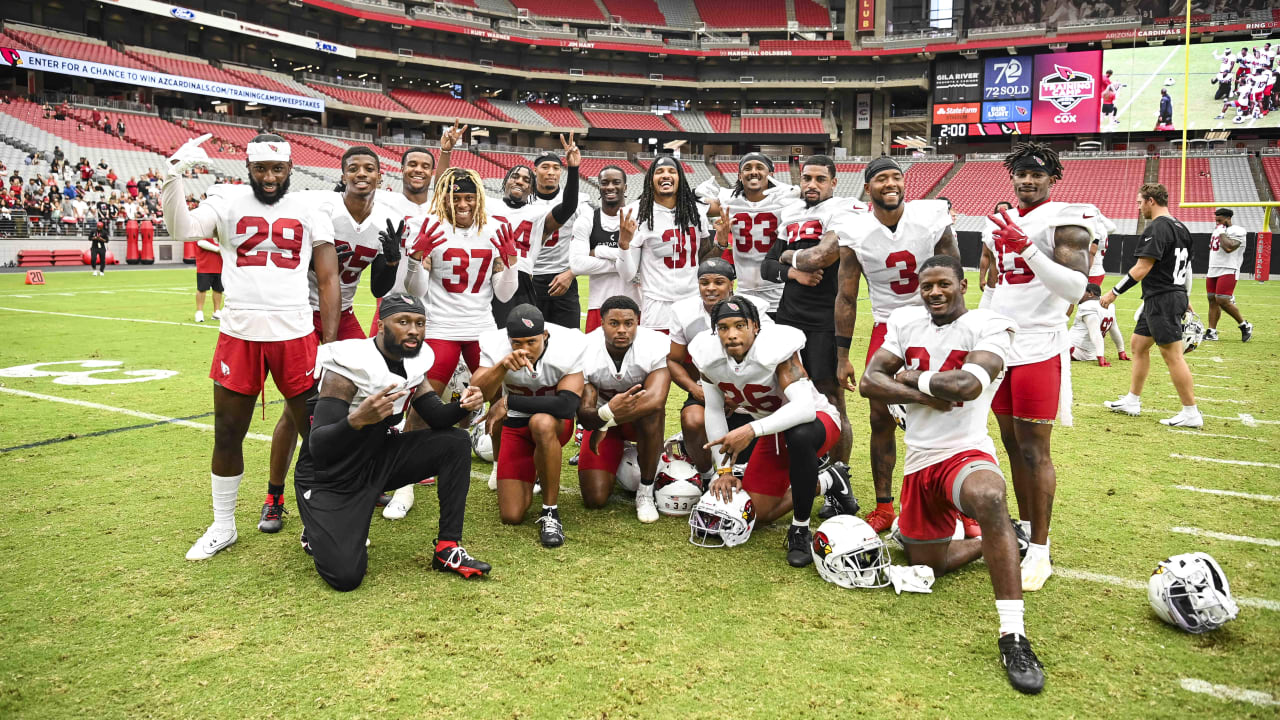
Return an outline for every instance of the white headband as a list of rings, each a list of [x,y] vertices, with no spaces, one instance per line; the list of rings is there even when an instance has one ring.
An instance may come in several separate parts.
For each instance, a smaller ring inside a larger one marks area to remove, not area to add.
[[[288,142],[280,141],[264,141],[262,142],[250,142],[247,146],[248,162],[291,161],[291,150]]]

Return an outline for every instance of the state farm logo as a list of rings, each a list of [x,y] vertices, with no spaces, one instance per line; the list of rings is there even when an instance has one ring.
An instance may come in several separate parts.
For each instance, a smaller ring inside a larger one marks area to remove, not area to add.
[[[1081,102],[1095,96],[1094,78],[1090,75],[1055,63],[1055,72],[1042,78],[1039,84],[1039,99],[1050,102],[1062,112],[1055,118],[1055,122],[1072,122],[1076,117],[1068,112]]]

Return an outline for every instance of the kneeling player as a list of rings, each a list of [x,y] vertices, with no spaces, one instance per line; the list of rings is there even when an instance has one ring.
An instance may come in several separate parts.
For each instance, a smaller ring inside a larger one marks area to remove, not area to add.
[[[295,487],[299,511],[304,523],[302,546],[314,557],[315,567],[322,578],[338,591],[352,591],[361,584],[368,562],[366,543],[373,509],[381,493],[427,476],[436,476],[440,508],[439,533],[434,543],[433,568],[470,577],[487,574],[491,566],[469,556],[460,545],[466,500],[470,483],[470,442],[465,431],[452,426],[484,402],[478,391],[471,392],[459,402],[443,405],[425,377],[435,358],[430,348],[423,349],[425,306],[419,298],[407,294],[384,297],[379,310],[381,331],[375,338],[339,341],[320,347],[315,372],[319,379],[319,397],[311,404],[312,426],[309,442],[304,442],[295,471]],[[410,404],[431,429],[399,433],[394,430]]]
[[[925,307],[903,307],[890,314],[884,343],[873,356],[858,388],[864,397],[906,406],[906,460],[898,530],[911,563],[929,565],[939,576],[983,556],[991,576],[1000,623],[999,649],[1011,684],[1022,692],[1035,693],[1043,689],[1043,671],[1025,636],[1018,539],[1006,505],[1004,480],[994,456],[995,446],[987,431],[987,416],[1011,347],[1013,322],[987,309],[967,311],[963,300],[967,285],[959,261],[939,254],[921,264],[918,278]],[[978,521],[982,538],[951,540],[960,512]]]
[[[734,296],[716,305],[712,312],[715,334],[703,333],[694,339],[688,349],[701,373],[706,406],[707,449],[719,446],[721,476],[711,483],[710,493],[729,503],[738,487],[747,490],[761,522],[770,523],[792,510],[793,518],[786,540],[788,563],[797,568],[812,563],[809,521],[815,497],[829,492],[848,515],[856,512],[856,505],[847,483],[836,473],[818,474],[819,460],[840,438],[840,416],[809,379],[798,354],[806,339],[801,329],[775,324],[761,328],[758,307],[744,296]],[[723,410],[727,401],[745,410],[753,419],[750,423],[729,432]],[[757,437],[743,479],[723,471]],[[829,487],[835,481],[844,487]]]
[[[658,457],[662,453],[666,403],[671,378],[667,369],[668,337],[654,329],[640,327],[640,309],[632,298],[619,295],[606,299],[599,310],[601,326],[587,335],[584,361],[585,385],[577,417],[585,432],[578,467],[579,480],[584,503],[589,508],[602,508],[609,498],[622,457],[625,439],[637,442],[640,482],[636,496],[636,516],[643,523],[657,522],[659,516],[654,497],[654,483]]]
[[[1085,293],[1077,306],[1075,319],[1070,329],[1068,337],[1071,347],[1070,354],[1073,361],[1092,361],[1096,359],[1098,365],[1102,367],[1111,367],[1105,356],[1104,335],[1108,336],[1116,346],[1121,360],[1130,360],[1125,351],[1124,341],[1116,321],[1114,307],[1102,308],[1099,302],[1101,291],[1097,284],[1090,283],[1086,287]]]
[[[487,399],[493,400],[500,388],[506,391],[507,415],[494,445],[500,518],[504,524],[521,524],[532,501],[534,483],[540,479],[544,501],[539,519],[541,545],[549,548],[563,545],[564,533],[557,507],[563,446],[573,434],[573,421],[584,389],[583,366],[585,339],[579,330],[546,323],[540,310],[526,303],[510,310],[505,329],[489,331],[480,336],[480,366],[472,379],[472,387],[480,388]]]

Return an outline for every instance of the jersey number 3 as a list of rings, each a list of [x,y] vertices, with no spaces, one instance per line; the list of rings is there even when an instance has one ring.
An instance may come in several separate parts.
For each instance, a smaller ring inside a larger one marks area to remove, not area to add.
[[[284,269],[293,269],[299,266],[304,233],[303,225],[299,221],[288,218],[280,218],[271,223],[262,217],[249,216],[240,218],[236,225],[236,234],[240,235],[252,231],[252,235],[238,245],[236,249],[238,267],[272,265]],[[280,252],[262,251],[255,248],[269,238]]]

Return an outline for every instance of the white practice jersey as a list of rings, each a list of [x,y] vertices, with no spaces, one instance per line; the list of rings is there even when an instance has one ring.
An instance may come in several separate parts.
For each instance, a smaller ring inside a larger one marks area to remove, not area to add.
[[[718,198],[721,209],[731,220],[731,251],[737,275],[737,286],[740,294],[767,300],[770,311],[776,311],[785,285],[768,281],[761,277],[762,263],[781,232],[783,211],[789,205],[800,202],[798,186],[777,184],[758,202],[752,202],[743,195],[734,195],[732,189],[720,188]]]
[[[383,250],[379,233],[385,231],[388,221],[394,226],[402,220],[395,210],[376,200],[373,209],[363,223],[356,223],[347,209],[340,193],[322,193],[333,197],[325,197],[320,207],[322,212],[327,212],[331,218],[336,248],[339,256],[350,253],[345,259],[340,260],[339,277],[342,310],[348,310],[352,307],[362,273]],[[310,306],[314,312],[319,310],[319,297],[315,272],[311,269],[308,273]]]
[[[491,214],[494,218],[510,223],[519,258],[516,266],[519,272],[529,274],[533,273],[537,258],[543,245],[543,236],[547,217],[552,209],[538,204],[529,203],[517,208],[512,208],[500,200],[491,200],[486,206],[493,209]]]
[[[848,205],[848,198],[832,197],[813,206],[805,206],[804,201],[786,206],[783,218],[783,228],[779,238],[789,243],[811,238],[816,243],[828,231],[837,233],[839,245],[848,246],[852,241],[852,237],[849,233],[854,226],[854,220],[864,212]]]
[[[672,306],[672,322],[669,329],[669,342],[688,346],[694,338],[711,330],[711,320],[700,295],[677,301]],[[756,305],[759,311],[762,326],[773,323],[772,318],[767,314],[768,302],[762,298],[754,296],[744,296]]]
[[[983,242],[995,257],[999,276],[989,309],[1012,320],[1018,329],[1007,364],[1014,366],[1039,362],[1061,353],[1066,347],[1067,310],[1073,301],[1061,298],[1051,293],[1017,253],[996,251],[992,234],[996,227],[988,220],[982,236]],[[1027,211],[1016,209],[1010,217],[1047,258],[1052,258],[1055,250],[1055,232],[1058,227],[1078,226],[1093,234],[1098,210],[1092,205],[1047,201]]]
[[[1210,243],[1209,271],[1208,276],[1213,277],[1235,273],[1241,269],[1247,244],[1247,234],[1245,229],[1237,225],[1229,227],[1217,225],[1212,233]],[[1226,252],[1221,245],[1221,239],[1224,235],[1239,241],[1239,247],[1233,252]]]
[[[321,345],[317,353],[315,376],[321,382],[326,373],[334,372],[352,381],[356,388],[356,393],[350,404],[350,409],[354,410],[367,398],[390,386],[395,386],[390,394],[407,390],[405,395],[395,401],[392,415],[404,412],[412,401],[417,390],[423,383],[426,373],[434,362],[434,355],[430,347],[423,344],[417,356],[403,358],[404,369],[408,377],[403,377],[390,370],[384,357],[375,344],[375,338],[345,340]]]
[[[1087,276],[1093,277],[1105,274],[1104,265],[1104,259],[1108,248],[1109,236],[1117,230],[1115,223],[1099,212],[1094,229],[1094,242],[1098,248],[1094,256]]]
[[[447,239],[430,253],[431,266],[425,299],[427,314],[426,337],[432,339],[455,340],[475,340],[484,332],[495,328],[491,307],[496,262],[500,256],[494,244],[497,232],[505,224],[491,217],[481,231],[474,226],[463,229],[455,228],[433,215],[428,215],[423,218],[411,221],[406,236],[416,238],[425,224],[437,223],[436,230],[444,232]]]
[[[557,385],[565,376],[583,372],[587,337],[577,329],[568,328],[547,322],[545,328],[549,335],[545,343],[543,355],[534,362],[536,372],[532,373],[526,368],[506,373],[503,388],[505,394],[532,396],[555,396]],[[505,327],[484,332],[479,339],[481,355],[480,367],[496,367],[511,351],[511,344]],[[529,417],[527,413],[509,409],[508,415],[512,417]]]
[[[414,203],[401,193],[384,189],[378,190],[376,194],[377,202],[387,205],[396,216],[404,219],[407,227],[412,219],[420,219],[429,213],[431,205],[432,189],[428,188],[427,196],[428,200],[421,204]],[[408,294],[405,286],[408,264],[404,259],[409,255],[408,246],[413,242],[413,237],[406,232],[402,245],[402,260],[397,266],[396,281],[389,293]]]
[[[223,260],[222,279],[226,292],[226,303],[221,315],[220,332],[246,341],[277,341],[293,339],[313,333],[312,311],[308,299],[308,271],[314,246],[334,242],[333,228],[328,214],[319,211],[314,196],[306,193],[288,193],[271,205],[258,202],[250,185],[219,184],[209,187],[205,200],[190,213],[191,220],[199,227],[213,226]]]
[[[639,222],[631,242],[629,263],[635,263],[645,299],[671,303],[697,294],[697,278],[698,252],[702,239],[712,232],[712,224],[706,215],[706,206],[697,203],[700,227],[675,228],[674,211],[654,203],[651,230],[648,221]],[[634,217],[639,218],[639,202],[626,205],[622,213],[630,211]]]
[[[567,219],[561,228],[553,232],[542,241],[540,249],[533,258],[532,271],[533,275],[558,274],[568,269],[569,261],[569,243],[576,217],[590,211],[589,199],[587,195],[579,193],[578,203],[574,215]],[[548,199],[541,198],[534,191],[530,196],[530,205],[541,208],[545,216],[560,203],[564,190],[563,186],[557,190],[555,197]]]
[[[572,229],[572,239],[570,247],[570,269],[578,276],[589,276],[588,309],[598,309],[607,298],[617,295],[625,295],[640,304],[642,297],[640,287],[634,281],[634,277],[624,277],[623,252],[617,246],[619,230],[619,216],[599,213],[600,227],[603,238],[599,238],[594,249],[591,244],[597,210],[579,213]]]
[[[920,199],[907,202],[896,229],[892,231],[869,212],[852,215],[848,234],[840,236],[840,246],[852,249],[856,255],[867,280],[873,318],[876,323],[884,323],[893,311],[900,307],[923,304],[918,289],[917,268],[935,254],[934,249],[952,222],[947,201]]]
[[[653,372],[667,367],[666,359],[669,351],[670,342],[666,335],[650,328],[640,327],[631,346],[620,363],[615,363],[609,354],[603,328],[598,328],[585,336],[586,347],[583,364],[585,381],[594,386],[598,394],[597,407],[603,405],[616,395],[636,385],[643,385],[648,376]]]
[[[696,337],[689,346],[690,355],[704,377],[719,388],[728,404],[733,404],[756,420],[767,417],[788,401],[775,376],[777,367],[800,351],[806,342],[804,332],[796,328],[779,324],[763,325],[751,348],[740,364],[727,355],[717,335],[710,333],[703,333]],[[829,416],[838,428],[840,424],[839,414],[815,387],[812,391],[816,410]]]
[[[1010,319],[987,309],[970,310],[948,326],[936,326],[924,306],[900,308],[890,315],[882,349],[903,360],[906,369],[941,372],[960,369],[971,351],[991,352],[1007,362],[1016,325]],[[987,429],[991,403],[1003,377],[1003,371],[976,400],[955,404],[947,413],[919,404],[905,404],[907,454],[904,472],[909,474],[945,460],[962,451],[978,449],[995,457],[995,447]]]
[[[1073,359],[1082,361],[1095,359],[1105,354],[1104,339],[1115,325],[1115,309],[1113,305],[1104,309],[1097,299],[1084,302],[1077,306],[1075,317],[1068,336]]]

